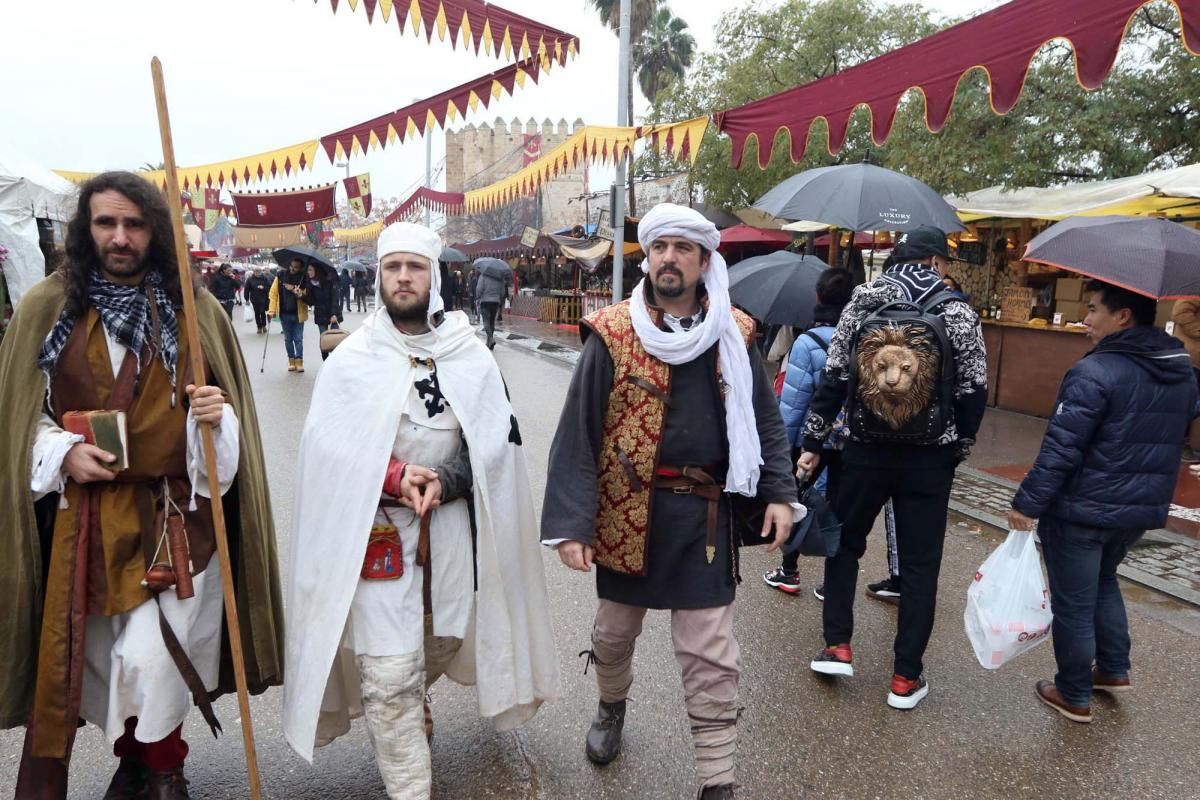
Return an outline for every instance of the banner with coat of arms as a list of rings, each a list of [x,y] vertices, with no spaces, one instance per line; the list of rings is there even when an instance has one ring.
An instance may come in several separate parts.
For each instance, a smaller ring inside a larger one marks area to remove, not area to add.
[[[190,194],[190,207],[193,220],[198,227],[205,232],[213,230],[222,210],[220,200],[220,190],[215,188],[208,189],[193,189]]]
[[[336,182],[326,185],[291,191],[276,192],[232,193],[240,228],[290,226],[317,222],[335,217]]]
[[[372,207],[372,199],[369,172],[361,175],[344,179],[344,184],[346,189],[348,201],[351,208],[358,216],[366,217],[370,215]]]

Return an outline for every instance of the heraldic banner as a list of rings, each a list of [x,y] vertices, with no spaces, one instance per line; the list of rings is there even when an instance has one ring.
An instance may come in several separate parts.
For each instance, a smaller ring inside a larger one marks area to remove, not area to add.
[[[372,207],[372,199],[369,172],[361,175],[344,179],[345,186],[350,208],[361,217],[366,217],[370,215]]]
[[[336,215],[335,202],[336,182],[323,186],[292,191],[232,194],[237,213],[239,227],[274,227],[310,223],[328,219]]]

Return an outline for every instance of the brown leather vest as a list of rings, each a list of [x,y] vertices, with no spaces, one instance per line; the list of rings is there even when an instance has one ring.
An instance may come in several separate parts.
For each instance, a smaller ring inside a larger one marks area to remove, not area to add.
[[[613,385],[608,404],[598,468],[598,499],[595,543],[595,561],[609,569],[631,575],[644,575],[646,570],[646,548],[653,503],[653,482],[657,467],[671,384],[671,366],[649,354],[633,330],[628,300],[603,308],[581,321],[604,342],[614,365]],[[733,315],[749,347],[753,339],[754,325],[753,319],[734,308]],[[661,310],[651,307],[650,311],[656,322],[661,322]]]

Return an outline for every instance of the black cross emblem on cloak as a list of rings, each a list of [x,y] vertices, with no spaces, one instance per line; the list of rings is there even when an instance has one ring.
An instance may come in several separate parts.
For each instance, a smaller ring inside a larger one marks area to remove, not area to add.
[[[414,384],[427,410],[430,419],[445,411],[447,404],[439,385],[435,361],[431,358],[421,359],[410,357],[410,363],[414,368],[419,364],[425,366],[431,370],[430,374],[424,379]]]

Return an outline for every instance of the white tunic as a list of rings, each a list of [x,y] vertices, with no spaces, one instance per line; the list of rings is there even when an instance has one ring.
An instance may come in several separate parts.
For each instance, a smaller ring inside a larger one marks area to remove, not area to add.
[[[397,580],[371,581],[359,579],[351,608],[349,625],[350,643],[356,655],[401,656],[420,650],[424,634],[423,582],[424,570],[415,564],[420,524],[414,512],[406,508],[378,509],[375,523],[391,522],[400,530],[405,573]],[[474,565],[467,500],[460,499],[434,509],[431,519],[430,539],[434,635],[464,638],[472,610],[474,590]],[[420,394],[419,383],[429,388],[430,369],[422,364],[416,368],[392,451],[396,458],[411,464],[433,467],[454,457],[462,446],[460,423],[446,401]],[[419,353],[424,335],[409,337],[413,349]]]
[[[80,715],[87,721],[102,728],[111,743],[123,735],[126,718],[138,717],[135,739],[148,743],[160,741],[183,722],[194,703],[163,640],[155,602],[149,601],[124,614],[112,616],[92,615],[87,618]],[[215,552],[204,572],[193,579],[195,597],[179,601],[173,587],[158,595],[163,612],[205,686],[213,690],[218,683],[223,607],[219,561]],[[41,415],[32,452],[33,470],[31,489],[36,499],[63,488],[62,464],[69,449],[83,437],[63,431],[48,415]],[[214,430],[222,495],[231,487],[239,463],[239,424],[231,406],[225,405],[221,424]],[[188,468],[196,494],[210,496],[198,428],[189,411],[187,419]],[[124,359],[127,348],[106,335],[114,378]]]

